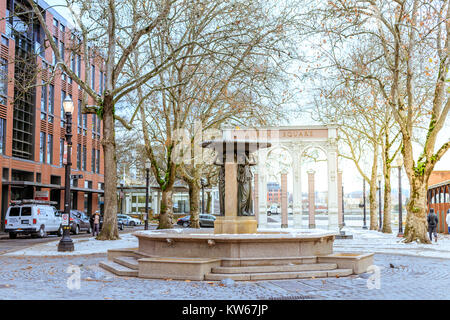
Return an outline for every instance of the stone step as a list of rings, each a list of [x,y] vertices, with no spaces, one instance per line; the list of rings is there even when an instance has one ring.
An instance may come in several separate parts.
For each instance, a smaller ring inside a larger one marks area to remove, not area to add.
[[[121,276],[137,277],[138,275],[138,270],[134,270],[122,265],[117,263],[113,261],[105,261],[99,263],[99,266],[108,271],[113,273],[114,274]]]
[[[121,257],[115,257],[113,260],[114,262],[126,267],[130,269],[137,270],[139,269],[139,264],[136,258],[127,256],[123,256]]]
[[[300,264],[311,264],[317,262],[317,256],[304,256],[302,257],[282,257],[260,258],[222,258],[221,261],[222,261],[221,266],[226,267],[234,267],[257,266],[266,266],[271,265],[275,266],[293,264],[297,265]]]
[[[227,274],[224,273],[220,274],[216,273],[212,273],[205,275],[205,280],[212,281],[219,281],[228,278],[237,281],[260,280],[267,280],[290,279],[298,279],[317,278],[334,277],[347,276],[353,273],[352,269],[335,269],[333,270],[309,271],[285,272],[275,272],[253,273]]]
[[[216,267],[212,269],[212,273],[234,274],[249,273],[256,273],[279,272],[283,272],[306,271],[313,271],[332,270],[337,268],[337,264],[331,263],[314,263],[312,264],[300,264],[278,265],[256,266],[234,267]]]

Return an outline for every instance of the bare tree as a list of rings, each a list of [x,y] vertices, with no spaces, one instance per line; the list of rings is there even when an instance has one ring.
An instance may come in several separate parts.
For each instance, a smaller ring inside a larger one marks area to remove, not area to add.
[[[387,1],[383,0],[375,1],[342,1],[330,2],[328,7],[318,5],[313,14],[312,31],[328,35],[330,39],[334,39],[332,52],[340,54],[339,63],[334,66],[339,69],[343,80],[369,82],[377,86],[399,127],[401,134],[404,165],[411,186],[411,196],[407,206],[407,214],[405,233],[405,242],[418,241],[424,243],[429,243],[426,232],[427,227],[426,218],[427,207],[426,196],[429,177],[435,165],[450,147],[450,141],[437,146],[436,141],[447,118],[450,107],[450,98],[446,97],[445,80],[450,62],[449,56],[450,34],[450,13],[448,1],[423,1],[417,0]],[[359,52],[363,58],[356,67],[348,64],[354,52]],[[416,160],[417,140],[423,146],[419,156]]]
[[[83,52],[83,58],[88,71],[91,57],[97,52],[99,57],[104,62],[106,80],[104,93],[100,94],[92,87],[89,78],[89,71],[83,79],[74,72],[68,62],[64,61],[39,9],[38,5],[33,0],[28,0],[41,24],[47,39],[55,55],[55,70],[59,69],[64,72],[81,87],[85,95],[83,111],[87,113],[96,113],[103,121],[103,136],[102,143],[104,154],[105,180],[105,213],[103,227],[98,239],[119,239],[116,220],[117,208],[116,196],[117,192],[117,174],[115,132],[115,121],[118,120],[127,127],[127,122],[116,114],[115,107],[125,95],[135,90],[157,75],[166,65],[172,63],[178,50],[174,50],[173,55],[161,59],[157,65],[148,65],[144,68],[142,73],[131,78],[124,71],[125,64],[134,50],[150,37],[166,18],[175,0],[148,1],[134,0],[110,0],[106,1],[84,0],[67,0],[67,6],[71,11],[75,19],[80,35],[80,43],[79,47]]]
[[[291,8],[278,8],[280,14],[271,14],[274,3],[263,3],[256,1],[236,1],[230,2],[208,1],[198,1],[180,6],[172,12],[167,33],[161,33],[148,45],[156,60],[171,54],[173,49],[187,43],[180,54],[185,58],[179,60],[161,73],[155,81],[146,84],[138,93],[135,103],[139,105],[144,139],[148,156],[152,163],[152,170],[163,192],[159,228],[171,228],[172,206],[171,201],[173,184],[178,173],[188,183],[190,191],[191,226],[198,227],[200,180],[205,171],[205,164],[198,160],[202,153],[197,136],[209,129],[218,129],[223,122],[249,125],[266,122],[269,118],[280,114],[279,106],[288,98],[287,94],[273,94],[280,89],[275,86],[282,83],[280,70],[293,51],[288,52],[288,42],[282,38],[298,17]],[[190,147],[188,151],[182,153],[183,161],[177,163],[172,157],[179,156],[184,144]],[[136,56],[129,68],[139,72],[139,62],[141,58]],[[161,164],[155,159],[157,152],[163,152],[165,160]]]

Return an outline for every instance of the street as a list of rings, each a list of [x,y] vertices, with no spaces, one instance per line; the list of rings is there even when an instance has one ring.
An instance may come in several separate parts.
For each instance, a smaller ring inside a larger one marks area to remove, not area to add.
[[[0,255],[5,253],[23,249],[37,244],[44,243],[60,239],[57,235],[49,235],[45,238],[37,238],[30,235],[18,235],[16,239],[9,239],[8,234],[2,234],[0,237]],[[128,227],[126,226],[123,231],[119,230],[119,234],[128,233],[139,230],[143,230],[143,226]],[[85,238],[92,237],[92,234],[84,232],[77,235],[71,234],[71,238]]]

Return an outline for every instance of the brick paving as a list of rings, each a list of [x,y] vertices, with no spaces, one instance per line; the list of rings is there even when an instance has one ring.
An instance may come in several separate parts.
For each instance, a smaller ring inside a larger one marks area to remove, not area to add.
[[[260,299],[288,300],[295,299],[355,299],[359,300],[366,299],[450,299],[450,291],[447,286],[450,282],[450,260],[406,256],[375,254],[374,264],[381,268],[380,281],[380,289],[368,289],[367,284],[370,274],[340,278],[238,282],[227,286],[217,282],[157,280],[118,277],[98,267],[98,262],[106,259],[104,255],[65,257],[12,257],[0,256],[0,299],[99,299],[122,299],[126,300],[153,299],[161,300],[170,299],[196,300],[201,299],[223,300]],[[71,265],[79,266],[81,273],[80,289],[71,290],[67,288],[67,281],[70,275],[66,270]]]

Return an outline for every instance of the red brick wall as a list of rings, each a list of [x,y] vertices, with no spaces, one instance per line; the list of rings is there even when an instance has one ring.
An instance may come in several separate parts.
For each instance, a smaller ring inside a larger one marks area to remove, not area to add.
[[[450,171],[433,171],[430,176],[428,184],[430,186],[443,182],[447,180],[450,180]]]
[[[54,102],[54,120],[53,124],[40,120],[41,114],[40,108],[41,94],[41,87],[36,87],[36,107],[34,131],[35,136],[34,155],[33,161],[29,161],[12,158],[13,112],[14,82],[10,82],[8,89],[8,101],[6,118],[7,122],[5,148],[5,155],[0,155],[0,161],[2,168],[9,168],[9,174],[14,169],[33,172],[35,177],[37,172],[41,173],[41,183],[50,183],[50,175],[57,175],[61,177],[61,185],[64,185],[64,167],[59,165],[60,149],[60,138],[64,138],[64,131],[61,127],[61,91],[64,84],[66,95],[71,94],[74,103],[72,139],[73,144],[72,153],[72,174],[83,174],[83,179],[78,180],[78,187],[84,187],[84,180],[92,181],[92,188],[97,190],[99,182],[104,182],[103,153],[100,140],[92,138],[92,115],[87,115],[87,136],[78,135],[77,127],[78,121],[78,114],[77,103],[81,93],[78,89],[78,85],[73,80],[70,87],[68,77],[64,83],[59,71],[53,80],[55,89]],[[51,164],[39,163],[39,137],[41,131],[53,135],[53,158]],[[86,158],[86,171],[81,171],[76,168],[77,162],[77,145],[79,141],[86,146],[87,153]],[[58,31],[58,40],[64,39],[65,47],[65,60],[70,62],[70,53],[68,49],[71,34],[66,22],[62,22],[66,26],[65,35]],[[100,150],[100,174],[91,172],[91,153],[94,148]],[[9,62],[8,69],[11,81],[14,77],[14,52],[15,44],[13,40],[9,38]],[[96,65],[96,90],[98,93],[100,71],[104,69],[100,60],[96,59],[89,62]],[[46,12],[46,23],[51,33],[53,33],[53,14]],[[98,194],[92,194],[92,211],[98,210]],[[52,63],[52,50],[49,46],[45,52],[45,57],[48,63]],[[83,193],[79,192],[78,205],[79,210],[84,210],[84,202]],[[5,17],[6,1],[0,1],[0,16]],[[0,21],[0,31],[5,34],[5,19]],[[81,76],[83,80],[85,75],[83,56],[81,66]],[[38,65],[42,67],[42,59],[38,56]],[[88,104],[94,104],[93,98],[89,98]],[[40,75],[36,82],[41,83]],[[4,179],[9,180],[9,176]],[[1,178],[2,170],[0,170]],[[63,198],[63,191],[61,197]]]

